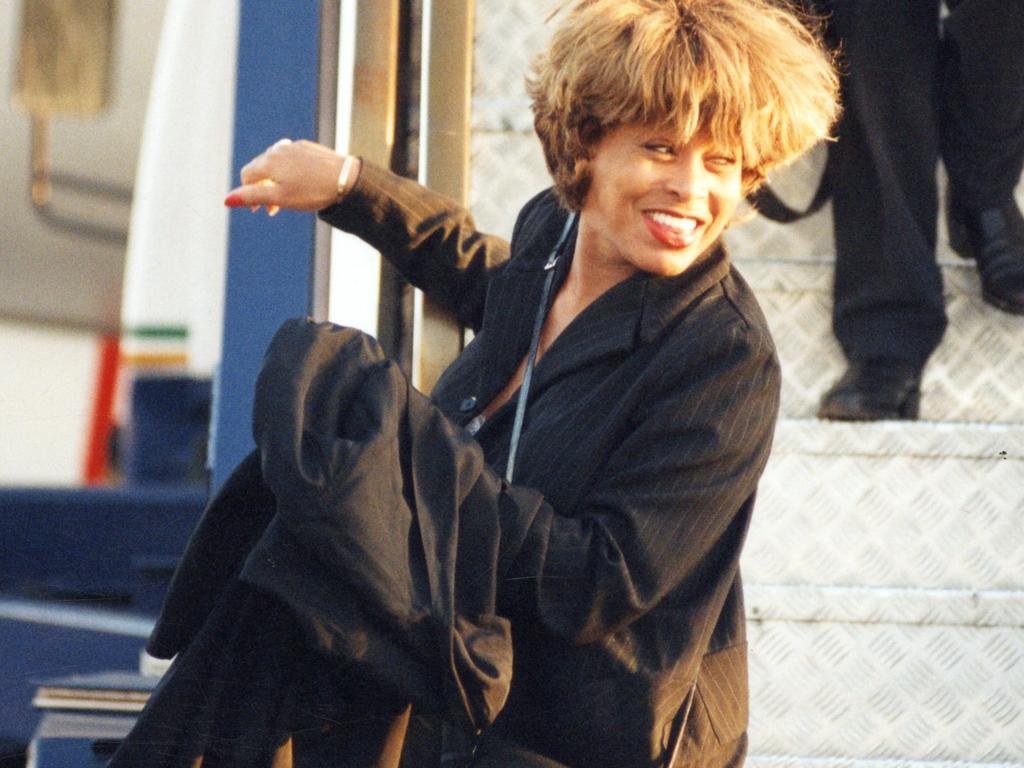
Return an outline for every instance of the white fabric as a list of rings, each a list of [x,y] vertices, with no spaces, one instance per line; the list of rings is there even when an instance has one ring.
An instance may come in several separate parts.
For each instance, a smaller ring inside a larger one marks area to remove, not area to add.
[[[195,376],[210,376],[220,356],[226,260],[228,214],[222,203],[230,182],[239,1],[168,0],[154,71],[138,165],[125,271],[122,325],[127,329],[141,325],[188,327],[188,371]]]

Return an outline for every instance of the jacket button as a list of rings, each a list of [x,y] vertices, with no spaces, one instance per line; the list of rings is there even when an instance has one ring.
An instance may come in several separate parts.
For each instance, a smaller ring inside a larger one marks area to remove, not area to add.
[[[477,404],[477,397],[471,396],[462,400],[459,406],[459,410],[464,413],[468,413],[474,410]]]

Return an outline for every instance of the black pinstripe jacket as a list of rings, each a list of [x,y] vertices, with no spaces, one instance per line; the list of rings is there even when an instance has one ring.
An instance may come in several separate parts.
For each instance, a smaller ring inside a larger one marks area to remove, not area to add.
[[[545,499],[498,590],[498,610],[512,621],[515,656],[511,693],[493,731],[553,760],[586,768],[669,765],[723,766],[740,764],[745,753],[748,703],[744,611],[738,564],[759,478],[767,461],[778,409],[780,373],[770,334],[753,294],[719,247],[678,277],[662,278],[638,273],[608,291],[571,322],[545,354],[535,372],[517,463],[516,482],[540,491]],[[543,265],[566,219],[550,191],[537,196],[520,212],[511,243],[479,233],[463,208],[367,163],[346,203],[321,211],[321,218],[372,243],[408,278],[477,331],[473,341],[437,384],[432,398],[448,416],[465,426],[500,392],[526,353],[544,276]],[[488,419],[476,436],[492,468],[504,470],[515,398]]]

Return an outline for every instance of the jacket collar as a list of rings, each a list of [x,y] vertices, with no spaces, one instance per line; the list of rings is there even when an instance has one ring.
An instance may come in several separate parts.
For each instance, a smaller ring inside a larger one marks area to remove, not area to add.
[[[702,295],[725,277],[729,270],[729,257],[720,241],[707,255],[680,275],[668,278],[637,273],[608,290],[583,311],[559,336],[537,366],[534,385],[538,390],[553,379],[604,356],[629,352],[638,345],[652,342]],[[483,328],[489,337],[480,386],[481,394],[492,398],[505,385],[527,352],[546,273],[544,268],[568,214],[555,206],[534,217],[519,233],[512,245],[513,261],[491,279]],[[575,243],[573,232],[557,265],[555,294],[568,272]]]
[[[730,268],[730,261],[724,244],[720,240],[706,255],[680,275],[669,278],[646,276],[645,295],[640,322],[640,338],[643,343],[650,343],[669,325],[702,295],[726,277]]]

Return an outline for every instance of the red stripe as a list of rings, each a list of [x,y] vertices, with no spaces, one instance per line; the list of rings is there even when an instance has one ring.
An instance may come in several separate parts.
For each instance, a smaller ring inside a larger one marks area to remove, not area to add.
[[[119,338],[115,333],[101,338],[100,360],[86,457],[84,482],[88,485],[97,485],[103,483],[107,477],[109,440],[113,427],[113,410],[119,363]]]

